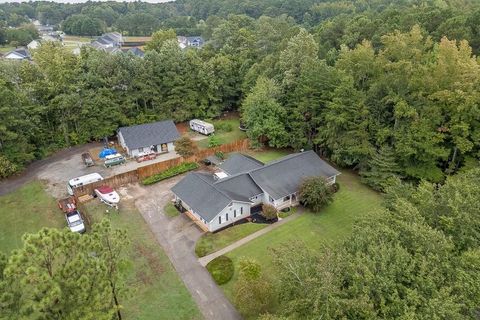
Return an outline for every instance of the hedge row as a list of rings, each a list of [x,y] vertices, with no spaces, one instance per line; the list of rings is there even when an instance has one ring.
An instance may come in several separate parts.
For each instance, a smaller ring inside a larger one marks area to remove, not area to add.
[[[193,162],[185,162],[179,165],[168,169],[158,174],[153,175],[143,180],[142,183],[144,185],[150,185],[166,179],[186,172],[196,169],[199,167],[197,163]]]

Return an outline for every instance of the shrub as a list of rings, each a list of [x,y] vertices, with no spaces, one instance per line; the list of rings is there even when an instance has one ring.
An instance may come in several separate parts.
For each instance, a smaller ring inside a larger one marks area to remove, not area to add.
[[[225,158],[225,156],[223,152],[222,151],[219,151],[215,152],[215,157],[216,155],[219,159],[224,160]]]
[[[335,182],[332,186],[331,184],[331,188],[334,193],[338,192],[340,190],[340,186],[339,183]]]
[[[300,202],[305,206],[311,209],[315,212],[318,212],[325,205],[331,202],[333,198],[333,191],[331,187],[327,185],[325,179],[319,176],[317,177],[311,177],[304,180],[300,186],[299,195]]]
[[[277,210],[274,206],[267,204],[263,204],[262,207],[262,214],[267,220],[271,220],[276,218],[278,217],[277,214],[278,214]]]
[[[0,157],[0,179],[3,178],[5,178],[11,175],[17,171],[17,166],[5,157],[1,156]]]
[[[227,132],[231,132],[233,129],[233,127],[231,123],[223,122],[221,122],[215,125],[216,130],[221,131]]]
[[[150,185],[166,179],[186,172],[193,170],[198,168],[198,164],[193,162],[185,162],[179,165],[168,169],[158,174],[153,175],[143,180],[142,183],[144,185]]]
[[[209,148],[213,148],[221,145],[220,139],[216,136],[215,135],[211,135],[208,140],[208,146]]]
[[[183,136],[175,142],[175,151],[180,155],[183,157],[189,157],[195,154],[197,150],[197,147],[195,143],[188,137],[187,136]]]
[[[217,284],[220,285],[224,284],[230,281],[233,276],[234,272],[234,266],[232,261],[229,257],[225,256],[219,256],[207,264],[206,268],[210,273]]]

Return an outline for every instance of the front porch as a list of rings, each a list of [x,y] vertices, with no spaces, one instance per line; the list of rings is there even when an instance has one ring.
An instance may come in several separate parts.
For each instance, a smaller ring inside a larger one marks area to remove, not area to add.
[[[209,232],[209,230],[206,224],[194,215],[191,211],[187,210],[185,210],[185,214],[203,231],[205,232]]]

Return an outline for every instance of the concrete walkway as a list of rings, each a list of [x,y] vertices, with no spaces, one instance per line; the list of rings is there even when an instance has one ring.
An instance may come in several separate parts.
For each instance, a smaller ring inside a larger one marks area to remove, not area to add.
[[[206,266],[210,261],[235,249],[277,228],[284,224],[297,218],[301,213],[300,211],[287,217],[258,231],[247,236],[235,242],[224,248],[206,256],[199,258],[199,261],[202,266]]]

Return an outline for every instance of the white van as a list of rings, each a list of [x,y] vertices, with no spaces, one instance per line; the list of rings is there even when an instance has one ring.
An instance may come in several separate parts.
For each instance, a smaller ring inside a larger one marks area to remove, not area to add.
[[[73,195],[73,189],[85,185],[95,182],[103,180],[103,178],[100,174],[96,173],[92,173],[86,175],[71,179],[67,184],[67,190],[70,195]]]

